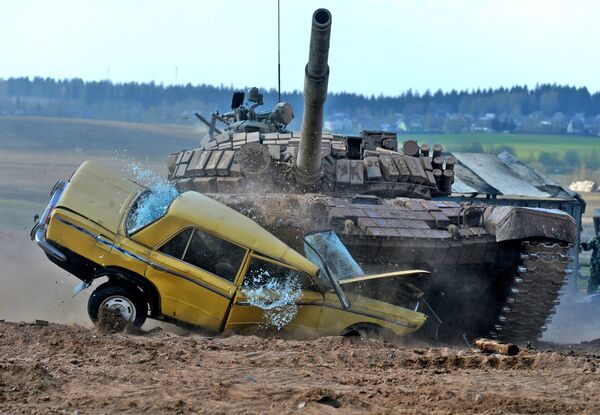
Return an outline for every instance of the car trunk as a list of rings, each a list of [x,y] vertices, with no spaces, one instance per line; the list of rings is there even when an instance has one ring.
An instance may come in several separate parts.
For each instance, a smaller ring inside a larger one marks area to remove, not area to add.
[[[83,163],[71,178],[68,185],[57,206],[73,211],[114,233],[118,232],[121,220],[133,199],[143,188],[143,187],[119,174],[106,169],[90,161]]]

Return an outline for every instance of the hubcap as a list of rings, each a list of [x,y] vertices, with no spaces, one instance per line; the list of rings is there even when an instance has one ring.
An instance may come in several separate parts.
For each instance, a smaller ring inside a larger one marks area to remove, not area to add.
[[[136,311],[135,307],[131,301],[127,298],[122,296],[110,296],[102,302],[99,309],[106,309],[112,311],[117,311],[121,315],[123,319],[129,322],[134,322],[136,315]]]

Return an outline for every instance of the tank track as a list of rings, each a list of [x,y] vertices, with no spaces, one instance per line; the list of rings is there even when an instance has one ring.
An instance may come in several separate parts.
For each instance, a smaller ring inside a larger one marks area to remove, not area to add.
[[[494,330],[490,333],[491,337],[506,341],[521,342],[539,339],[555,311],[561,291],[571,271],[568,267],[569,263],[573,258],[567,254],[571,244],[561,244],[554,242],[535,242],[523,241],[520,256],[521,265],[517,266],[517,272],[511,285],[505,305],[503,306]]]

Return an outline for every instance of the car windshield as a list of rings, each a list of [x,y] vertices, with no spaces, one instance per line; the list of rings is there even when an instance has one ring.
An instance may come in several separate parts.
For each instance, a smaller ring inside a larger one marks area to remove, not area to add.
[[[304,236],[305,244],[305,254],[309,260],[320,267],[323,273],[327,271],[338,281],[359,276],[365,275],[365,273],[349,252],[337,235],[332,231],[323,231],[308,234]]]
[[[173,185],[167,184],[160,184],[146,189],[138,198],[132,208],[128,216],[126,224],[127,231],[130,235],[138,231],[156,221],[165,215],[171,203],[179,194],[177,190]]]

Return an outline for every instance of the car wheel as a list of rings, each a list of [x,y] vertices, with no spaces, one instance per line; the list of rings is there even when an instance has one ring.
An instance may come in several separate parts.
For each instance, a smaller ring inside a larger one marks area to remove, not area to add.
[[[88,313],[92,321],[97,324],[105,314],[118,317],[119,320],[132,325],[137,328],[141,327],[145,321],[147,316],[148,305],[141,292],[132,286],[126,285],[120,285],[109,282],[101,285],[93,292],[88,301]]]
[[[371,324],[358,324],[347,329],[342,335],[346,337],[352,337],[359,338],[364,341],[365,340],[389,340],[393,338],[394,334],[391,330],[382,327],[377,325]]]

